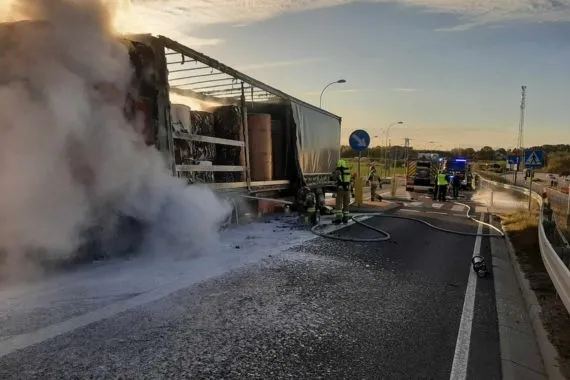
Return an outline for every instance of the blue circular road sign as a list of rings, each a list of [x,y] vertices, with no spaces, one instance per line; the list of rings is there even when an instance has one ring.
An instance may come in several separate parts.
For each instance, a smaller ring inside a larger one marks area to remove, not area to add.
[[[351,133],[349,140],[349,144],[352,149],[356,151],[361,152],[369,146],[371,140],[370,136],[366,131],[362,130],[356,130]]]

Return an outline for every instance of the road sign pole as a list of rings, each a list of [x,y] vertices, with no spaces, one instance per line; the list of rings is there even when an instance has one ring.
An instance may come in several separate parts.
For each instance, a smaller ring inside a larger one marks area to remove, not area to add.
[[[531,211],[532,193],[532,185],[533,181],[534,173],[532,170],[531,173],[529,183],[529,199],[528,208],[529,212]]]
[[[361,176],[361,159],[362,155],[360,151],[358,155],[357,168],[357,177],[354,184],[355,188],[355,202],[358,207],[360,207],[363,203],[363,182]]]
[[[366,131],[362,130],[356,130],[351,133],[349,140],[349,144],[352,149],[358,152],[358,158],[357,177],[354,184],[355,196],[356,205],[360,206],[363,202],[363,183],[361,175],[361,165],[362,151],[369,147],[370,141],[370,135]]]
[[[361,176],[361,152],[358,152],[358,166],[357,170],[358,178],[362,177]]]

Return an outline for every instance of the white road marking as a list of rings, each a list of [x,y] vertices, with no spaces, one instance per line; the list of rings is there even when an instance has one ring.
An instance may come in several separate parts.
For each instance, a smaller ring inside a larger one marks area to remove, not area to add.
[[[412,202],[407,204],[406,203],[406,207],[418,207],[422,205],[424,203],[420,202]]]
[[[399,211],[408,212],[413,212],[417,213],[421,212],[420,210],[410,209],[402,209]]]
[[[476,206],[475,209],[475,213],[483,213],[487,212],[487,208],[483,206]]]
[[[433,202],[432,207],[438,209],[442,208],[444,204],[442,203],[434,203]]]
[[[472,269],[471,263],[469,263],[469,274],[459,329],[455,349],[451,372],[450,376],[450,380],[465,380],[467,377],[468,362],[469,356],[471,335],[474,311],[476,293],[477,275]],[[477,235],[475,242],[472,256],[480,255],[482,237]],[[481,235],[483,225],[479,224],[476,234]],[[485,214],[482,212],[480,220],[483,220]]]
[[[464,206],[458,205],[454,205],[451,209],[451,211],[462,211],[466,208]]]
[[[449,215],[448,214],[447,212],[439,212],[433,211],[429,211],[425,213],[432,214],[445,215]]]

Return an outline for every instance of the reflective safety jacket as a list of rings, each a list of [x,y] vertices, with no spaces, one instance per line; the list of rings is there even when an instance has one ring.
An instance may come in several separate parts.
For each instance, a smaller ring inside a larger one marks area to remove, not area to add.
[[[441,173],[437,175],[437,185],[440,186],[448,185],[448,182],[445,174]]]
[[[348,190],[350,187],[351,178],[351,174],[350,170],[346,164],[344,160],[339,160],[337,165],[338,165],[335,171],[334,177],[337,183],[337,187],[341,187],[345,190]]]

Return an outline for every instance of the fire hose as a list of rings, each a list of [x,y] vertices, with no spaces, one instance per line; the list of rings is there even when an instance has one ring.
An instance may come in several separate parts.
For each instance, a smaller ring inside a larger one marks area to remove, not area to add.
[[[434,225],[422,219],[411,217],[388,214],[381,212],[364,212],[353,215],[351,218],[355,223],[378,233],[383,236],[372,238],[365,238],[343,237],[329,234],[321,231],[322,224],[315,225],[311,228],[311,232],[319,236],[330,239],[351,242],[382,242],[390,240],[391,236],[388,232],[377,228],[358,219],[365,217],[376,217],[396,219],[407,220],[423,224],[433,229],[441,232],[464,236],[476,236],[498,238],[506,237],[503,231],[489,223],[481,221],[470,215],[471,207],[463,203],[453,202],[456,204],[461,205],[467,208],[466,217],[475,222],[484,225],[498,233],[481,233],[460,231],[444,228]]]

